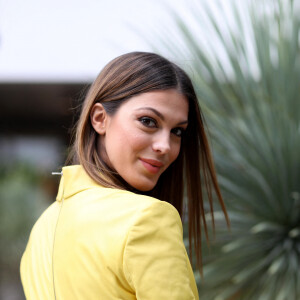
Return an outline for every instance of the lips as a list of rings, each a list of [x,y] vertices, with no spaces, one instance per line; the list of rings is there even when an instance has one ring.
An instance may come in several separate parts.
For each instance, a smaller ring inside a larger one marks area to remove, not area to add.
[[[163,163],[159,161],[151,159],[141,158],[140,159],[144,167],[151,173],[155,174],[160,171],[160,170],[163,165]]]

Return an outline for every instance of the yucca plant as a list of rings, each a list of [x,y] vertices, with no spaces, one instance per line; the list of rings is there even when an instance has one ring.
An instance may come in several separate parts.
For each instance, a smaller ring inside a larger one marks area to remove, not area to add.
[[[172,13],[183,44],[178,43],[178,38],[167,38],[163,36],[162,45],[189,72],[194,81],[202,108],[210,131],[219,179],[223,192],[231,220],[231,230],[227,231],[223,215],[216,213],[216,237],[209,251],[204,252],[204,280],[197,275],[200,299],[277,300],[293,300],[300,299],[300,40],[300,20],[299,5],[290,1],[253,1],[242,10],[238,1],[219,1],[219,15],[214,14],[209,5],[194,6],[188,21],[177,14]],[[198,24],[201,31],[186,24]],[[182,62],[182,57],[189,58]]]

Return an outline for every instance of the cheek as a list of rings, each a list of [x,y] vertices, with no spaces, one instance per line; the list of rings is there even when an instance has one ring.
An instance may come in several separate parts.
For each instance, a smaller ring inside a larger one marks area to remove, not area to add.
[[[113,136],[115,137],[109,137],[109,143],[107,151],[108,151],[108,155],[110,159],[113,164],[117,163],[118,164],[122,161],[120,166],[114,166],[118,168],[127,165],[128,168],[127,163],[132,163],[135,158],[139,156],[139,152],[146,148],[149,144],[149,137],[144,134],[139,132],[133,128],[128,128],[123,127],[123,128],[118,130],[118,133]]]
[[[127,150],[131,152],[135,152],[143,149],[147,147],[150,143],[150,137],[146,134],[143,132],[132,126],[132,127],[125,129],[123,141],[123,147],[127,149]]]

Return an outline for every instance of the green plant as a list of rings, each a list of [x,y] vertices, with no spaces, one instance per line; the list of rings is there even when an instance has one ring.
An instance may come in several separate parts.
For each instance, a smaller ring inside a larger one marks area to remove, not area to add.
[[[47,195],[39,185],[40,179],[39,174],[31,167],[21,164],[17,164],[6,167],[1,166],[0,173],[0,261],[0,278],[5,279],[7,282],[10,278],[13,280],[19,276],[19,269],[20,259],[25,247],[32,227],[37,218],[50,202]]]
[[[221,185],[231,220],[231,231],[227,231],[223,217],[217,212],[216,217],[216,238],[210,250],[204,253],[204,280],[197,275],[200,299],[287,300],[300,299],[300,52],[300,19],[299,9],[293,1],[272,1],[252,2],[241,12],[236,1],[230,6],[231,18],[226,17],[222,12],[226,10],[222,4],[217,18],[209,6],[194,7],[192,13],[194,24],[198,23],[209,35],[203,34],[188,26],[190,22],[173,13],[184,47],[175,39],[163,37],[163,47],[177,58],[187,57],[191,64],[187,69],[194,81],[202,108],[211,134],[215,159]]]

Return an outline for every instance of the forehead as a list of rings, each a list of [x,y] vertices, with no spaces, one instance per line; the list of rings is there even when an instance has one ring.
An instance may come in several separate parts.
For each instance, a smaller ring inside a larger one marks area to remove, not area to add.
[[[170,116],[187,120],[188,116],[188,101],[185,96],[174,89],[164,90],[153,91],[145,93],[140,94],[131,98],[122,105],[120,109],[123,110],[129,110],[136,111],[149,108],[152,108],[158,111],[163,115]]]

